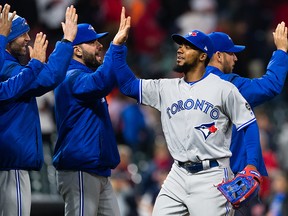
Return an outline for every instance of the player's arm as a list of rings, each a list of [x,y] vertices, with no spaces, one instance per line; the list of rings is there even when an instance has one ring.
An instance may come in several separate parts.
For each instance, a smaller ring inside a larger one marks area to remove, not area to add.
[[[249,104],[243,97],[235,86],[232,85],[231,89],[227,96],[225,103],[226,108],[228,115],[238,131],[242,130],[244,133],[243,138],[246,151],[247,155],[247,164],[252,165],[258,168],[259,158],[259,152],[262,153],[261,149],[259,131],[258,125],[253,111]]]
[[[125,14],[125,9],[123,6],[121,13],[121,15],[119,29],[113,40],[111,47],[112,47],[114,55],[113,56],[113,69],[120,91],[125,95],[134,98],[138,101],[139,101],[139,94],[140,80],[136,78],[136,77],[132,71],[127,64],[126,60],[127,50],[126,46],[124,46],[124,44],[127,40],[131,24],[131,17],[126,17]]]
[[[284,22],[281,22],[277,27],[273,33],[274,42],[276,46],[277,50],[273,54],[267,67],[266,72],[262,77],[253,79],[245,78],[237,76],[232,82],[234,84],[238,87],[241,93],[251,106],[254,107],[261,104],[266,101],[271,99],[277,95],[280,94],[284,86],[288,70],[288,60],[287,49],[288,45],[287,34],[287,28]]]
[[[0,82],[0,102],[6,102],[13,99],[17,98],[17,97],[22,95],[30,87],[31,83],[35,81],[39,72],[39,70],[33,70],[28,67],[22,68],[22,72],[15,76],[10,78],[4,82]]]
[[[256,120],[241,130],[244,130],[244,137],[245,143],[243,144],[247,147],[245,147],[247,156],[247,165],[251,168],[255,170],[257,170],[257,169],[259,162],[259,151],[261,154],[261,148],[259,136],[259,128],[257,122]]]
[[[73,48],[72,43],[76,36],[77,32],[77,25],[78,15],[76,14],[76,10],[72,4],[70,7],[67,7],[65,17],[65,23],[61,23],[64,35],[63,40],[57,42],[55,48],[48,58],[48,62],[44,64],[44,67],[40,73],[37,79],[33,84],[33,89],[26,94],[32,96],[39,96],[53,89],[60,83],[65,79],[66,73],[73,54]],[[39,44],[34,42],[34,48],[29,47],[31,59],[36,57],[34,55],[41,53],[42,57],[40,60],[45,62],[46,58],[46,50],[48,45],[48,41],[46,39],[46,35],[42,33],[39,33],[41,37],[39,41],[40,41],[40,50],[37,51],[35,50]]]
[[[112,71],[112,67],[113,63],[112,60],[112,56],[114,53],[110,44],[110,46],[106,53],[104,57],[103,64],[99,66],[95,72],[87,73],[80,73],[74,72],[69,75],[71,81],[72,87],[72,91],[74,96],[81,101],[84,101],[99,98],[105,97],[116,86],[116,82],[114,74]]]

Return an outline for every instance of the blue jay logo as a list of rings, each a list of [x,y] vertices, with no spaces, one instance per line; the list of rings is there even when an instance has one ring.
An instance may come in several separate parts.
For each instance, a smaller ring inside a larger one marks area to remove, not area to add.
[[[199,126],[196,126],[195,129],[200,130],[203,135],[205,140],[213,133],[214,133],[218,130],[215,126],[215,122],[213,122],[211,123],[203,124]]]

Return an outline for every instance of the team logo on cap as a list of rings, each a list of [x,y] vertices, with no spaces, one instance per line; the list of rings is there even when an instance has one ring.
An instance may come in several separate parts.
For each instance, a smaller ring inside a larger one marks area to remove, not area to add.
[[[90,30],[95,31],[92,25],[89,25],[88,30]]]
[[[215,126],[215,122],[211,122],[213,123],[202,124],[199,126],[197,126],[194,128],[200,131],[201,131],[202,135],[203,135],[205,140],[213,133],[216,133],[217,129],[218,130]]]
[[[188,35],[193,36],[197,36],[197,32],[189,32]]]

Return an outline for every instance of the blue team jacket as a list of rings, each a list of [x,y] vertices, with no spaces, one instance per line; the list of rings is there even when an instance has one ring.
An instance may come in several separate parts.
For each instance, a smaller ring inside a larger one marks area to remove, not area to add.
[[[3,36],[5,35],[0,35],[0,71],[4,63],[5,55],[5,50],[7,42],[7,37]]]
[[[218,68],[211,66],[206,67],[207,72],[217,75],[222,79],[226,80],[234,84],[239,90],[239,91],[251,106],[252,108],[265,102],[273,98],[281,92],[285,83],[286,77],[288,70],[288,57],[287,53],[281,50],[276,50],[273,54],[268,65],[266,70],[266,74],[259,78],[249,79],[251,78],[245,78],[233,73],[229,74],[225,74],[221,72]],[[232,157],[230,159],[231,168],[234,173],[238,173],[239,171],[243,170],[249,160],[249,158],[247,162],[247,157],[245,149],[244,134],[244,130],[238,131],[233,126],[232,140],[230,149],[232,153]],[[261,150],[257,152],[257,148],[255,145],[255,151],[250,151],[247,153],[253,155],[257,154],[259,159],[258,164],[254,164],[257,168],[261,175],[268,176],[266,169],[263,158]]]
[[[47,64],[43,64],[36,60],[31,60],[27,67],[41,67],[41,71],[35,80],[22,96],[6,104],[0,106],[0,170],[22,169],[23,170],[39,170],[43,163],[43,157],[42,140],[39,116],[38,109],[35,97],[43,94],[51,90],[64,80],[67,69],[72,56],[73,50],[72,43],[58,42],[53,52],[50,56]],[[22,72],[25,67],[21,66],[17,60],[6,51],[4,65],[0,73],[0,79],[3,81]]]
[[[6,102],[15,98],[21,95],[29,86],[36,78],[36,77],[40,71],[35,68],[32,69],[33,65],[34,64],[30,64],[22,72],[12,78],[10,78],[6,81],[0,83],[0,103]],[[5,48],[7,43],[7,39],[4,35],[0,35],[0,71],[4,63],[5,57]]]
[[[71,61],[65,80],[55,90],[55,108],[58,137],[53,158],[53,164],[57,170],[79,170],[107,177],[111,175],[111,169],[115,168],[120,163],[120,158],[114,133],[108,110],[108,105],[105,98],[111,91],[116,83],[113,76],[111,76],[112,58],[112,54],[110,47],[105,56],[103,64],[95,71],[93,71],[84,65],[74,60]]]

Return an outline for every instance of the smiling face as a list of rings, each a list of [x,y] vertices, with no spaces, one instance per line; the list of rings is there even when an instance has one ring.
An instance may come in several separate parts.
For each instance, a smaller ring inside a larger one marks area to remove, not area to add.
[[[97,40],[89,42],[86,43],[83,43],[74,47],[75,48],[74,53],[78,58],[77,60],[84,64],[91,69],[94,70],[99,67],[102,63],[103,61],[102,56],[102,52],[103,45]]]
[[[198,65],[200,57],[203,55],[207,55],[195,47],[191,45],[187,44],[181,44],[183,45],[179,45],[177,52],[176,66],[174,67],[174,71],[182,73],[186,73],[194,68]]]
[[[14,40],[9,43],[8,42],[7,48],[8,52],[15,57],[24,56],[27,54],[27,47],[30,40],[31,40],[30,37],[27,32],[18,37]]]

